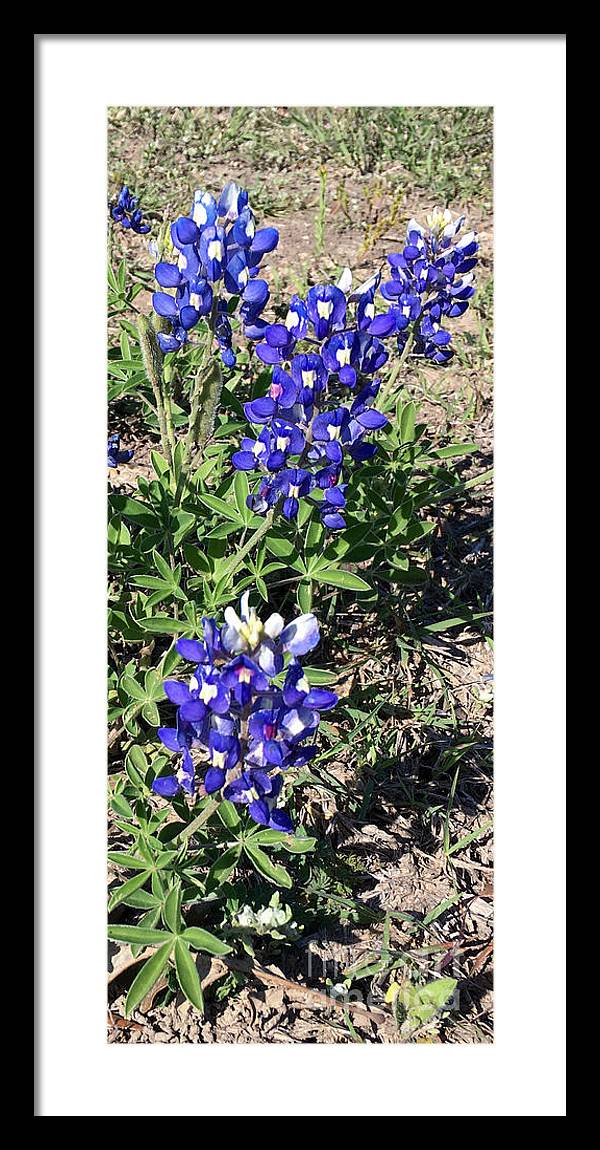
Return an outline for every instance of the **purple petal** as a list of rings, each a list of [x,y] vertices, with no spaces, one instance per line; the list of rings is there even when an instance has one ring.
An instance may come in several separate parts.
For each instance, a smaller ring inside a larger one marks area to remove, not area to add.
[[[197,663],[206,661],[206,650],[204,644],[200,641],[181,638],[176,640],[175,647],[179,655],[187,661]]]
[[[170,701],[179,706],[180,705],[186,703],[190,700],[190,691],[186,684],[176,680],[168,680],[163,683],[163,688]]]
[[[319,626],[316,618],[311,612],[300,616],[285,627],[281,634],[280,638],[284,649],[297,656],[305,654],[316,646],[319,642]]]
[[[180,784],[175,776],[162,776],[154,779],[152,785],[152,790],[163,797],[172,797],[177,794],[180,788]]]

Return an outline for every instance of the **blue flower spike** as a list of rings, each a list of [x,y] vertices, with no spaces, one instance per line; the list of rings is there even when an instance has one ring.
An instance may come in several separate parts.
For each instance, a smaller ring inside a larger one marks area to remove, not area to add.
[[[114,469],[131,461],[134,455],[134,449],[128,449],[122,450],[120,447],[120,436],[117,432],[108,436],[107,451],[107,462],[108,468]]]
[[[272,613],[263,623],[245,592],[238,610],[227,607],[222,628],[212,619],[202,619],[202,639],[179,638],[176,642],[177,653],[196,667],[188,681],[169,679],[163,684],[166,697],[176,709],[175,726],[158,728],[162,745],[177,756],[176,765],[152,781],[153,793],[167,800],[185,793],[192,801],[196,794],[216,794],[246,807],[254,823],[290,834],[295,826],[282,804],[285,773],[308,762],[316,752],[315,744],[306,742],[318,729],[321,711],[333,708],[338,700],[334,692],[310,686],[299,658],[316,647],[320,640],[319,626],[314,614],[304,613],[286,625],[279,613]],[[283,686],[279,677],[285,668]]]
[[[110,205],[110,213],[113,220],[121,225],[126,230],[131,230],[139,234],[147,234],[150,230],[150,225],[144,223],[142,211],[138,206],[138,198],[132,195],[127,185],[123,185],[119,193],[116,203]]]
[[[445,322],[464,314],[475,291],[473,279],[479,240],[473,231],[458,239],[464,220],[436,207],[423,226],[413,219],[408,222],[404,248],[387,256],[390,278],[382,280],[380,269],[355,287],[350,269],[344,268],[336,284],[318,284],[310,288],[305,298],[293,295],[283,322],[258,322],[251,328],[257,357],[272,370],[266,392],[243,405],[247,421],[260,429],[256,439],[246,438],[232,457],[233,468],[262,473],[248,497],[248,506],[260,516],[276,508],[288,521],[297,518],[301,498],[315,503],[317,487],[326,492],[319,504],[320,523],[330,532],[345,530],[346,487],[351,468],[372,458],[378,447],[368,439],[387,425],[387,418],[374,407],[380,384],[377,374],[389,360],[390,347],[441,366],[452,358],[451,334]],[[259,233],[248,254],[249,261]]]
[[[206,317],[214,335],[223,365],[233,368],[237,360],[233,345],[232,313],[238,311],[245,339],[260,342],[270,325],[260,318],[269,298],[269,289],[264,279],[257,278],[263,257],[277,246],[279,235],[276,228],[257,229],[254,215],[249,205],[247,191],[233,181],[228,181],[217,200],[209,191],[195,191],[189,216],[180,216],[169,226],[174,261],[163,260],[155,266],[155,276],[160,289],[152,295],[152,304],[157,314],[169,321],[172,330],[157,334],[162,353],[177,352],[190,341],[190,336],[202,317]]]

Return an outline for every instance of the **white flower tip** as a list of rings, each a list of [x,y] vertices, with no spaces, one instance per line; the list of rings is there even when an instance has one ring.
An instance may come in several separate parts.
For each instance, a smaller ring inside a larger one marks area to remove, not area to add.
[[[234,609],[230,606],[225,608],[224,615],[225,620],[229,627],[238,632],[241,625],[241,621]]]
[[[336,286],[343,292],[346,294],[351,288],[353,279],[351,269],[348,267],[344,267]]]
[[[277,613],[274,613],[269,616],[264,625],[264,632],[270,639],[276,639],[280,634],[284,626],[284,621],[281,615]]]

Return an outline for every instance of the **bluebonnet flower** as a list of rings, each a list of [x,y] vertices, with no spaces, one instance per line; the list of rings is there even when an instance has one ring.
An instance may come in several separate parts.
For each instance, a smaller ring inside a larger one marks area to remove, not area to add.
[[[127,185],[123,185],[120,192],[116,203],[110,206],[110,211],[112,219],[120,223],[124,229],[130,229],[139,234],[147,234],[150,230],[150,225],[143,223],[142,211],[138,206],[138,198],[132,195]]]
[[[272,380],[267,395],[244,404],[244,412],[249,422],[259,424],[267,423],[275,416],[284,416],[290,412],[296,401],[298,394],[298,387],[293,378],[279,367],[274,367],[272,375]]]
[[[295,335],[284,324],[276,323],[268,326],[265,330],[265,341],[256,345],[256,353],[259,359],[266,364],[273,365],[284,362],[292,354],[296,341]]]
[[[155,272],[156,279],[161,286],[176,288],[175,296],[163,291],[153,293],[152,302],[154,309],[160,316],[169,320],[172,326],[171,333],[158,333],[158,341],[163,352],[175,351],[187,341],[188,333],[198,322],[201,316],[210,314],[213,302],[213,290],[206,279],[197,276],[187,281],[176,266],[164,262],[157,265]]]
[[[242,451],[234,453],[233,460],[234,467],[239,470],[254,470],[257,466],[261,466],[272,472],[280,470],[286,463],[289,456],[298,456],[305,446],[305,439],[301,430],[294,424],[279,418],[271,420],[271,428],[264,427],[256,441],[246,438],[242,442]]]
[[[107,451],[107,466],[110,468],[116,468],[125,463],[127,463],[133,458],[134,450],[130,449],[120,450],[120,436],[117,432],[108,436]]]
[[[277,481],[277,485],[283,496],[282,512],[285,518],[289,520],[297,517],[299,506],[299,499],[308,494],[311,489],[311,473],[301,468],[290,468],[280,472]]]
[[[339,484],[341,485],[326,488],[324,492],[324,497],[319,509],[321,520],[324,526],[331,530],[341,530],[347,525],[343,513],[346,503],[345,491],[347,484]]]
[[[306,303],[309,318],[312,322],[317,340],[321,341],[328,336],[331,332],[342,328],[345,320],[346,312],[346,298],[344,293],[339,287],[331,285],[319,285],[309,290]]]
[[[208,741],[208,752],[211,765],[207,770],[204,781],[205,789],[208,794],[221,790],[225,783],[228,773],[236,766],[240,759],[241,746],[237,736],[231,733],[225,734],[213,729],[209,732]]]
[[[287,520],[297,518],[300,498],[308,497],[317,485],[331,487],[340,483],[345,448],[350,459],[369,458],[372,453],[360,442],[366,433],[385,425],[386,418],[374,412],[361,421],[360,417],[374,400],[379,384],[374,381],[362,388],[360,407],[341,406],[323,420],[319,411],[327,394],[336,383],[354,388],[360,376],[369,377],[388,357],[382,341],[366,331],[344,327],[348,314],[346,297],[340,285],[351,287],[349,271],[335,287],[319,285],[309,292],[306,303],[297,296],[293,296],[285,322],[265,326],[263,343],[256,348],[259,358],[272,365],[272,381],[266,394],[245,404],[245,414],[250,422],[263,427],[255,440],[245,438],[231,459],[236,469],[264,472],[257,490],[248,496],[248,506],[260,514],[280,503],[282,513]],[[323,523],[332,530],[345,525],[340,512],[331,507]],[[297,349],[304,338],[321,344],[319,351]],[[324,465],[336,464],[324,481]],[[342,492],[340,497],[335,497],[337,509],[346,502]],[[377,283],[374,279],[366,287],[371,293]]]
[[[208,318],[225,365],[232,368],[236,362],[227,297],[239,297],[238,309],[246,338],[260,341],[267,326],[260,317],[269,297],[269,290],[265,281],[257,278],[263,256],[277,246],[279,235],[276,228],[256,229],[254,216],[248,204],[248,193],[232,180],[224,188],[218,201],[209,193],[198,190],[194,194],[190,216],[179,216],[169,228],[176,263],[160,262],[156,265],[155,274],[159,286],[168,290],[155,292],[151,301],[156,312],[171,322],[171,332],[157,334],[163,352],[175,352],[188,342],[189,334],[203,316]]]
[[[478,240],[473,230],[456,241],[465,217],[453,220],[449,211],[434,210],[427,218],[427,228],[422,227],[414,218],[407,226],[406,243],[402,250],[387,256],[392,278],[383,283],[380,290],[383,298],[393,304],[386,315],[394,321],[400,351],[404,350],[411,331],[414,340],[412,354],[423,357],[437,364],[447,363],[452,356],[451,334],[442,327],[442,321],[462,316],[475,292],[473,270],[477,264]]]
[[[172,798],[182,790],[192,796],[195,792],[194,767],[192,757],[188,749],[183,747],[181,761],[174,775],[160,776],[154,779],[152,786],[154,792],[165,798]]]
[[[256,823],[283,832],[291,833],[295,829],[288,813],[275,805],[283,784],[283,775],[273,776],[261,770],[254,769],[242,773],[239,778],[231,782],[224,790],[224,797],[235,803],[247,805],[250,815]]]
[[[257,488],[248,495],[248,506],[259,515],[278,507],[286,518],[296,518],[300,496],[315,503],[315,488],[323,488],[325,495],[318,505],[322,524],[331,531],[344,528],[348,465],[371,459],[378,447],[366,437],[385,426],[388,419],[373,407],[381,384],[377,374],[388,360],[390,341],[394,338],[399,352],[407,350],[436,364],[446,363],[453,354],[445,322],[464,313],[474,292],[473,275],[478,244],[474,231],[457,240],[464,221],[436,209],[428,218],[426,229],[414,220],[409,221],[404,249],[387,257],[391,278],[383,281],[379,270],[353,290],[351,273],[346,267],[336,285],[316,285],[309,290],[305,300],[293,295],[284,323],[258,322],[252,333],[261,339],[256,348],[257,357],[273,369],[267,394],[244,404],[248,422],[262,427],[256,440],[246,438],[232,458],[234,468],[262,472]],[[277,450],[277,425],[284,421],[289,442],[283,450]],[[346,388],[356,389],[355,400],[348,400]],[[289,470],[302,477],[298,483],[290,481]],[[290,435],[289,427],[296,427],[298,435]]]
[[[361,345],[357,333],[353,331],[344,331],[329,338],[323,347],[323,360],[325,365],[331,373],[338,373],[340,382],[351,387],[355,386],[357,375],[354,366],[358,358]]]
[[[287,623],[275,612],[263,622],[249,603],[248,591],[241,599],[239,614],[233,607],[226,608],[224,625],[219,629],[214,620],[202,619],[203,639],[177,639],[175,648],[184,659],[197,665],[188,682],[172,679],[164,681],[165,695],[177,707],[175,727],[161,727],[158,732],[162,744],[178,756],[177,765],[170,773],[155,778],[152,791],[165,798],[197,793],[197,771],[203,770],[203,793],[210,794],[221,792],[224,798],[246,806],[255,823],[291,833],[294,827],[289,816],[279,805],[285,772],[311,761],[317,746],[306,741],[317,732],[321,711],[334,707],[338,699],[334,692],[310,686],[299,659],[319,643],[319,628],[315,616],[308,612]],[[192,751],[199,748],[202,763],[195,763]],[[285,670],[283,685],[278,677]]]

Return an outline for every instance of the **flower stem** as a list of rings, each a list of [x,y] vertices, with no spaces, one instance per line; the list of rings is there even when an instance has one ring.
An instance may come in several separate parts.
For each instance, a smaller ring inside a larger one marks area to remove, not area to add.
[[[273,522],[275,511],[273,508],[266,515],[264,521],[229,561],[224,567],[223,574],[232,575],[236,572],[243,562],[245,558],[268,531]]]
[[[415,336],[412,330],[408,337],[404,348],[398,361],[389,378],[379,394],[379,405],[383,410],[385,402],[391,394],[397,379],[404,364],[413,347]]]
[[[147,316],[141,316],[138,322],[138,332],[141,352],[145,370],[153,391],[161,439],[162,450],[172,475],[173,473],[173,461],[164,402],[164,386],[162,376],[162,356],[155,332]]]
[[[205,824],[216,811],[220,804],[220,800],[216,799],[212,799],[204,809],[181,833],[178,837],[184,842],[188,840],[201,826]]]
[[[174,432],[171,395],[171,381],[167,377],[167,371],[163,370],[161,374],[162,384],[162,396],[165,414],[165,420],[167,435],[173,461],[175,461],[176,440]]]

